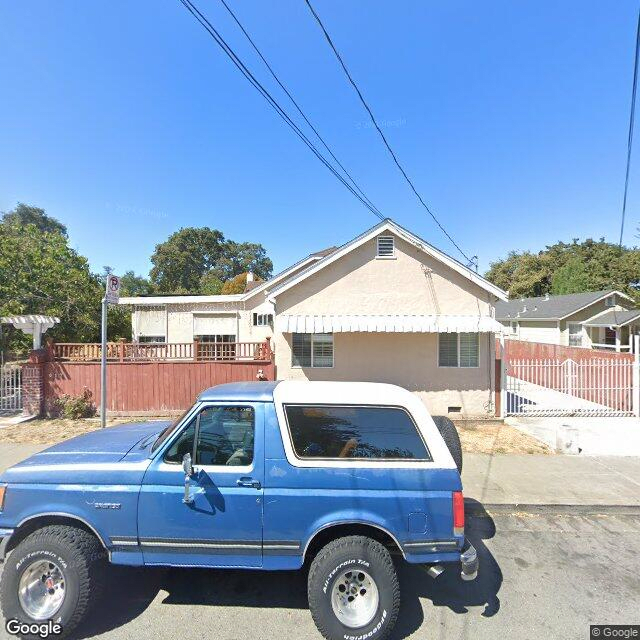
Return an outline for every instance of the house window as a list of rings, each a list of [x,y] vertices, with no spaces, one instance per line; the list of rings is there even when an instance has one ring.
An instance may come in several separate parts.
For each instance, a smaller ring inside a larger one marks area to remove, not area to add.
[[[518,331],[518,326],[517,322],[511,322],[510,324],[511,334],[513,335],[517,335]]]
[[[294,333],[292,337],[292,366],[297,367],[329,368],[333,367],[333,357],[334,353],[333,334],[304,334]]]
[[[615,305],[615,296],[613,295],[611,295],[606,298],[605,299],[605,306],[608,307],[614,307]]]
[[[253,326],[271,326],[273,323],[273,314],[265,314],[253,313]]]
[[[165,343],[166,339],[165,340],[165,336],[139,336],[138,338],[138,342],[141,343]]]
[[[479,366],[479,333],[440,333],[439,336],[439,344],[438,363],[439,367],[473,368]]]
[[[610,327],[606,327],[604,331],[605,336],[604,337],[604,344],[611,345],[616,345],[616,330]]]
[[[377,258],[395,258],[395,240],[393,236],[379,236],[377,239]]]
[[[578,323],[568,323],[569,341],[569,346],[579,347],[582,346],[582,325]]]
[[[323,405],[286,405],[285,409],[287,422],[295,454],[302,459],[320,459],[347,460],[351,459],[382,460],[432,460],[429,452],[411,416],[403,409],[395,407],[375,407]]]

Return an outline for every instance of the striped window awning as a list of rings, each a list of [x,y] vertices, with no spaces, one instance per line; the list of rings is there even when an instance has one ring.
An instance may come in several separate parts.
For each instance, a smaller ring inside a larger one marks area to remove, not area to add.
[[[357,332],[406,333],[465,333],[469,332],[488,333],[501,333],[507,330],[503,325],[490,316],[450,315],[278,315],[276,319],[276,329],[283,333],[324,333]]]

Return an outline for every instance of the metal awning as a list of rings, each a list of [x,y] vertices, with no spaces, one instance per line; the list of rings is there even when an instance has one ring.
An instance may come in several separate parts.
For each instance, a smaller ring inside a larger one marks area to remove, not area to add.
[[[38,349],[41,345],[41,337],[47,330],[60,322],[60,319],[56,317],[37,314],[24,315],[0,317],[0,323],[5,324],[11,324],[15,328],[33,336],[33,348]]]
[[[505,327],[493,318],[488,316],[450,315],[277,315],[276,320],[276,329],[283,333],[327,333],[350,332],[407,333],[465,333],[469,332],[490,333],[501,333],[505,331]]]

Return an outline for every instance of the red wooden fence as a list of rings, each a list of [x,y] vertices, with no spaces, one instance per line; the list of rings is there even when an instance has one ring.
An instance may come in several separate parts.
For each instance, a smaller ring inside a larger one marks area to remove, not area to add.
[[[221,383],[243,381],[255,381],[260,379],[275,380],[275,365],[271,362],[215,361],[196,362],[162,361],[148,362],[112,362],[107,366],[107,410],[111,412],[150,414],[186,410],[202,390]],[[96,401],[100,399],[100,364],[89,362],[54,362],[43,362],[44,390],[45,407],[62,394],[80,395],[85,387],[91,390]]]

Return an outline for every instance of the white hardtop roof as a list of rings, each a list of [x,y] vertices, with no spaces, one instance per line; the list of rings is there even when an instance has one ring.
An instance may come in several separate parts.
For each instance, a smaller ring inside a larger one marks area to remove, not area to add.
[[[417,397],[407,390],[394,384],[370,382],[318,381],[305,381],[285,380],[278,383],[273,392],[275,401],[282,404],[305,404],[309,403],[318,404],[343,404],[386,405],[405,406],[409,404],[413,404]]]
[[[269,299],[273,300],[281,293],[289,289],[310,276],[344,256],[358,247],[386,231],[391,232],[417,247],[427,254],[443,263],[498,298],[506,301],[508,297],[507,293],[478,274],[474,271],[402,227],[390,219],[386,219],[359,236],[343,245],[335,251],[305,269],[297,275],[276,287],[270,292]]]

